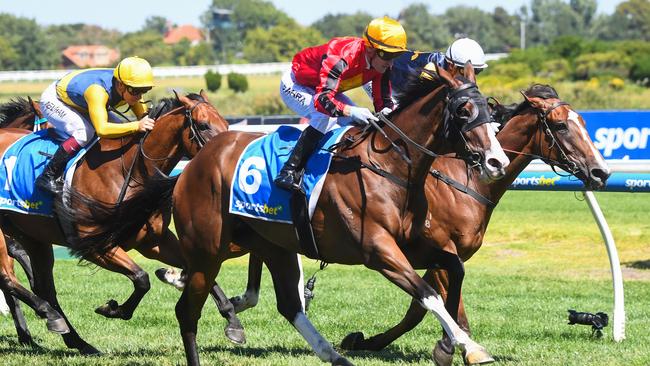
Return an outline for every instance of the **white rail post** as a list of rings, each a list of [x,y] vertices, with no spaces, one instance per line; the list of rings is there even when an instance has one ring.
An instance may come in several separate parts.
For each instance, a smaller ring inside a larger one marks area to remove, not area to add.
[[[609,258],[612,276],[614,293],[613,335],[614,341],[619,342],[625,339],[625,322],[624,295],[622,275],[619,258],[617,252],[614,240],[611,232],[593,192],[585,190],[584,195],[595,219],[598,225],[606,246]]]

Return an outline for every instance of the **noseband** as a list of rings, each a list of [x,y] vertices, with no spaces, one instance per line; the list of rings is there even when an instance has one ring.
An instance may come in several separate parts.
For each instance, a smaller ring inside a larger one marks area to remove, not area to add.
[[[575,174],[578,170],[576,163],[570,161],[565,151],[559,143],[553,132],[559,130],[555,126],[548,123],[548,117],[553,110],[564,105],[569,105],[569,103],[558,101],[551,105],[546,111],[542,110],[538,110],[538,119],[541,123],[539,128],[542,128],[544,133],[551,141],[551,142],[547,149],[550,157],[550,152],[553,147],[557,147],[561,161],[557,161],[544,156],[543,151],[540,151],[540,159],[551,166],[551,167],[556,174],[563,176],[570,176]],[[556,170],[556,167],[566,170],[568,174],[562,174]],[[567,119],[562,122],[567,122]]]
[[[483,160],[483,154],[480,152],[473,152],[469,149],[469,145],[463,133],[464,133],[480,125],[487,123],[491,121],[486,99],[479,93],[478,86],[474,83],[466,83],[450,92],[448,96],[448,101],[444,116],[445,129],[445,137],[449,140],[455,137],[462,140],[464,144],[464,153],[458,156],[468,164],[468,169],[479,166]],[[464,116],[459,113],[463,106],[468,103],[473,106],[470,116]]]

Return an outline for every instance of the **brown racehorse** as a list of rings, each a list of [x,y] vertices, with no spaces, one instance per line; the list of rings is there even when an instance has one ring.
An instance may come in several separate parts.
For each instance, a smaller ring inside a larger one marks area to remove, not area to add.
[[[446,307],[452,315],[457,315],[459,324],[469,332],[469,326],[461,295],[461,288],[464,275],[463,263],[471,258],[481,246],[493,210],[509,186],[533,159],[539,158],[554,167],[558,167],[582,180],[587,189],[598,189],[603,187],[610,174],[609,168],[589,137],[584,120],[566,103],[562,101],[552,87],[544,85],[534,85],[523,93],[525,99],[522,103],[509,108],[497,104],[497,120],[506,121],[497,136],[502,146],[509,156],[511,163],[506,169],[506,178],[492,182],[483,182],[468,174],[464,165],[448,159],[440,159],[433,162],[432,169],[444,173],[456,181],[465,183],[486,200],[482,202],[431,176],[427,180],[426,193],[431,209],[419,240],[423,246],[435,247],[452,255],[440,256],[442,269],[427,269],[423,277],[429,283],[433,284],[446,298]],[[363,333],[351,333],[342,341],[342,347],[351,350],[380,350],[417,325],[426,313],[417,302],[412,302],[404,319],[386,332],[364,339]],[[453,351],[448,338],[436,343],[433,356],[440,365],[450,364]],[[417,252],[411,253],[406,250],[406,255],[413,260],[420,258]],[[455,202],[449,205],[439,204],[442,202]],[[417,262],[412,262],[415,267],[422,268]]]
[[[327,263],[362,264],[379,272],[435,314],[451,336],[453,344],[465,349],[467,362],[473,364],[493,361],[487,352],[460,329],[447,312],[439,295],[417,274],[402,252],[420,231],[427,209],[423,185],[435,154],[451,152],[451,148],[441,141],[441,133],[459,128],[457,152],[468,150],[483,157],[480,165],[494,177],[499,177],[507,163],[489,125],[485,100],[476,89],[473,70],[469,63],[465,68],[466,78],[454,78],[443,69],[413,85],[391,117],[396,128],[383,127],[388,139],[400,145],[405,153],[393,148],[376,129],[360,135],[358,127],[347,132],[348,142],[338,148],[324,184],[312,221],[314,232],[321,256]],[[233,242],[255,251],[267,265],[273,277],[278,310],[300,333],[323,361],[338,365],[350,365],[316,330],[305,316],[298,286],[301,276],[296,253],[302,251],[292,225],[268,222],[230,214],[227,203],[237,159],[245,147],[261,134],[228,132],[216,137],[189,163],[177,181],[156,179],[145,182],[143,190],[108,212],[103,228],[75,241],[79,250],[103,252],[113,246],[105,242],[103,233],[112,233],[114,244],[131,234],[148,214],[148,206],[160,207],[155,198],[171,203],[173,187],[174,218],[188,275],[188,281],[176,307],[176,315],[179,322],[188,364],[199,365],[196,343],[197,324],[204,302],[224,259],[229,256],[229,243]],[[86,200],[94,217],[111,207]],[[84,222],[84,215],[76,217]]]
[[[436,159],[432,165],[432,172],[438,171],[472,189],[477,197],[462,192],[445,183],[431,174],[426,181],[426,194],[430,209],[422,237],[418,239],[422,246],[435,247],[443,252],[436,255],[442,269],[428,269],[423,278],[435,287],[444,296],[447,309],[463,329],[470,330],[461,298],[461,288],[464,275],[463,262],[469,259],[480,248],[492,211],[511,183],[534,158],[540,158],[552,166],[560,168],[582,180],[588,189],[598,189],[603,187],[609,175],[609,169],[588,135],[583,118],[567,104],[562,102],[553,87],[537,84],[522,93],[525,99],[522,103],[509,107],[497,104],[494,117],[503,124],[497,137],[512,162],[506,169],[506,177],[498,181],[484,182],[472,174],[468,176],[466,167],[462,162],[446,158]],[[390,330],[367,339],[359,332],[352,333],[343,340],[341,347],[350,350],[380,350],[419,324],[427,312],[417,301],[413,301],[404,319]],[[230,299],[237,313],[256,305],[259,293],[262,262],[252,254],[249,260],[249,280],[245,294]],[[451,365],[453,348],[446,337],[437,344],[433,354],[437,365]],[[414,267],[418,268],[419,252],[404,250],[405,254]],[[232,247],[232,254],[246,254],[246,249]]]
[[[104,202],[116,202],[123,188],[127,198],[143,178],[158,171],[169,173],[183,156],[194,156],[207,141],[217,134],[226,130],[228,125],[202,92],[200,96],[193,94],[168,101],[173,104],[164,109],[169,111],[157,119],[156,128],[142,138],[103,139],[90,150],[75,172],[72,184],[75,189]],[[61,227],[54,218],[26,215],[10,212],[2,212],[1,231],[19,241],[29,254],[34,272],[34,292],[45,302],[34,296],[17,283],[7,257],[4,236],[0,237],[0,263],[2,269],[0,286],[36,309],[39,315],[48,318],[48,328],[59,333],[70,332],[63,335],[66,345],[85,354],[98,353],[96,349],[84,341],[70,325],[58,304],[52,275],[53,257],[51,243],[67,245],[61,228],[75,228],[64,220],[65,216],[58,216]],[[143,296],[150,287],[148,275],[126,255],[125,250],[135,248],[145,255],[162,261],[183,264],[178,255],[176,238],[167,227],[171,216],[167,213],[155,213],[136,235],[112,250],[110,254],[102,257],[94,256],[83,258],[101,266],[126,275],[134,283],[135,291],[123,305],[119,305],[113,300],[98,309],[102,315],[129,319]],[[4,150],[7,146],[28,133],[24,130],[2,129],[0,133],[0,150]],[[130,180],[125,183],[130,170]]]
[[[0,128],[16,128],[34,131],[35,120],[42,118],[42,115],[38,103],[33,102],[29,96],[27,99],[20,97],[0,105]],[[38,124],[36,130],[52,127],[46,122],[44,123]]]

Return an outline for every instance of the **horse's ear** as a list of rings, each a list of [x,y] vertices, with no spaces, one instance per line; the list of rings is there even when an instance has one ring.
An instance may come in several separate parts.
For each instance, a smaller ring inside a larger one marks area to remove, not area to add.
[[[464,75],[466,79],[473,83],[477,83],[476,82],[475,72],[470,59],[465,63],[464,68]]]
[[[441,80],[449,86],[451,87],[455,87],[456,86],[456,82],[452,75],[449,72],[443,68],[436,64],[436,71],[439,76],[440,76]]]
[[[534,97],[530,97],[524,92],[526,91],[520,91],[520,92],[526,101],[532,106],[536,108],[543,109],[544,105],[544,101],[542,98]]]
[[[175,96],[177,100],[180,100],[179,96],[176,90],[174,89],[172,89]]]
[[[201,89],[200,92],[200,96],[207,102],[209,102],[207,94],[204,89]]]

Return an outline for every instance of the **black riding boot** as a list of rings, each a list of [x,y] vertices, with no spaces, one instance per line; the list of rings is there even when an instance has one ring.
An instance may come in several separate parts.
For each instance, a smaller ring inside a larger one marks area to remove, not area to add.
[[[36,179],[35,186],[43,191],[52,193],[53,194],[59,194],[62,192],[63,184],[61,177],[65,169],[65,167],[72,155],[67,152],[61,145],[56,151],[51,159],[46,166],[42,174]]]
[[[274,182],[278,187],[289,190],[301,190],[302,176],[304,166],[324,134],[309,125],[301,134],[287,161],[286,161],[277,177],[275,178]]]

